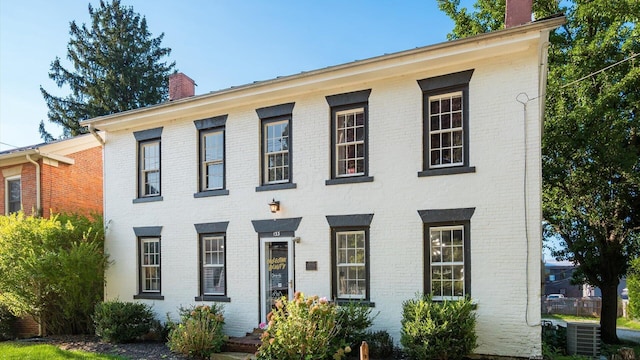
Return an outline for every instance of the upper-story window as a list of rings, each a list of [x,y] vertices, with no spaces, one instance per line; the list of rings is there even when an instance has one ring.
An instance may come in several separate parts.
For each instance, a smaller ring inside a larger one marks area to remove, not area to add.
[[[225,190],[226,186],[225,141],[225,126],[227,115],[224,115],[216,117],[193,121],[199,133],[199,170],[198,174],[199,182],[199,192],[193,195],[195,197],[200,197],[220,195],[227,195],[229,192]]]
[[[139,187],[141,197],[152,196],[156,196],[160,195],[160,140],[154,140],[140,143],[140,189]]]
[[[261,122],[261,186],[256,188],[257,191],[274,190],[281,189],[294,188],[297,186],[293,183],[292,142],[292,112],[295,102],[263,108],[256,110]]]
[[[134,199],[134,203],[139,202],[155,201],[162,200],[161,193],[161,141],[160,137],[162,132],[162,128],[157,128],[133,133],[138,143],[138,174],[137,199]]]
[[[264,166],[263,173],[264,178],[263,181],[264,184],[272,184],[288,182],[290,178],[289,135],[289,125],[290,119],[263,123],[263,133],[264,155],[263,162]]]
[[[6,200],[6,214],[9,214],[20,211],[22,207],[22,201],[21,178],[19,177],[6,178],[5,196]]]
[[[373,181],[373,177],[369,177],[368,162],[368,100],[371,90],[365,90],[342,94],[327,96],[327,101],[331,108],[331,179],[325,181],[327,185],[358,182],[366,182]]]
[[[423,165],[423,171],[419,172],[419,176],[427,176],[474,172],[476,167],[469,167],[469,83],[474,70],[468,70],[461,72],[429,78],[418,81],[423,93],[424,118],[423,123],[424,134]]]

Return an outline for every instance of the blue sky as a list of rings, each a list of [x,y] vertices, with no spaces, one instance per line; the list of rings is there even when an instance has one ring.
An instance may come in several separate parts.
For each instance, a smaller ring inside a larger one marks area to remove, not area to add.
[[[261,1],[257,0],[122,0],[122,4],[145,16],[153,38],[164,32],[165,36],[162,45],[173,49],[169,61],[175,61],[177,69],[197,81],[196,94],[297,73],[442,42],[453,27],[453,22],[437,8],[435,0],[392,1],[388,0]],[[52,134],[59,137],[60,129],[46,120],[47,108],[39,90],[40,85],[57,96],[66,96],[69,90],[59,89],[48,77],[50,64],[57,56],[66,62],[66,49],[69,39],[69,23],[74,19],[78,24],[89,23],[88,0],[36,0],[28,1],[0,1],[0,142],[20,146],[41,143],[37,125],[43,120]],[[94,8],[99,6],[99,0],[90,0]],[[474,2],[470,0],[461,2],[470,7]],[[8,145],[0,144],[0,150],[10,149]],[[65,68],[72,69],[71,63],[66,63]]]

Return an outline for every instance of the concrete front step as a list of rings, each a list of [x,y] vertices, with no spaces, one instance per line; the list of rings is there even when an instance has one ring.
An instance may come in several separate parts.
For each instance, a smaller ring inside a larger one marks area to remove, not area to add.
[[[256,359],[255,355],[253,354],[238,352],[225,352],[223,353],[216,353],[211,355],[210,360],[250,360]]]

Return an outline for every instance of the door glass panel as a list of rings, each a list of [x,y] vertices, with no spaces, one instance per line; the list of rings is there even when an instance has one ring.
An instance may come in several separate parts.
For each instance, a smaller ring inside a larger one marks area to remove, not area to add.
[[[265,276],[264,298],[266,313],[270,312],[277,300],[283,297],[288,297],[289,293],[289,275],[288,242],[267,242],[264,244],[265,258],[264,270]]]

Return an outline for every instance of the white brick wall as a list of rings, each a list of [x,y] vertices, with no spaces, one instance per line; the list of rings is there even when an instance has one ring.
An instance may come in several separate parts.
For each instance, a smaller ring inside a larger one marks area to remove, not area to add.
[[[273,197],[281,202],[282,209],[274,218],[303,218],[295,234],[302,239],[295,247],[295,290],[331,297],[330,229],[325,215],[374,214],[370,232],[370,290],[375,312],[379,312],[374,328],[387,330],[399,342],[402,302],[424,290],[423,224],[416,210],[476,207],[471,222],[471,297],[477,302],[479,354],[529,357],[541,354],[539,301],[540,287],[540,128],[537,102],[528,105],[527,122],[528,159],[527,188],[529,240],[525,236],[523,106],[515,100],[518,93],[525,92],[532,98],[538,95],[536,48],[518,54],[412,73],[338,88],[325,89],[271,101],[263,100],[207,116],[228,115],[226,129],[227,196],[193,198],[197,188],[197,131],[191,118],[169,121],[152,126],[109,132],[105,149],[105,219],[108,223],[106,248],[114,262],[107,274],[106,298],[130,301],[137,292],[136,238],[132,227],[162,225],[162,301],[146,300],[163,321],[167,312],[175,316],[178,307],[191,305],[198,294],[198,238],[193,224],[229,221],[227,236],[227,282],[229,303],[225,303],[226,333],[238,336],[256,327],[259,321],[259,240],[250,220],[272,219],[267,204]],[[470,165],[476,167],[476,173],[418,178],[422,166],[422,93],[415,80],[475,68],[470,84]],[[330,173],[329,107],[324,96],[369,89],[369,172],[374,182],[326,186]],[[255,192],[260,180],[260,122],[254,109],[293,101],[293,178],[297,189]],[[132,132],[162,126],[162,202],[132,204],[136,194],[136,142]],[[305,271],[306,261],[317,261],[318,271]]]

